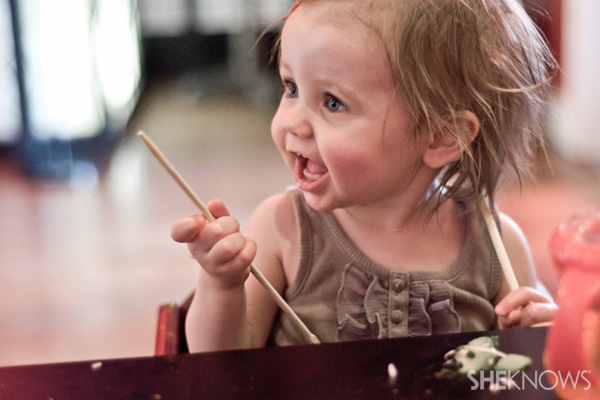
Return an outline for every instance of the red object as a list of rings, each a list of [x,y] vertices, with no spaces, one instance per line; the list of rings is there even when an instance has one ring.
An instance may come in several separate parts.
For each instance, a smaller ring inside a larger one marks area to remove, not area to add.
[[[598,325],[598,306],[600,299],[600,209],[586,213],[576,215],[560,225],[553,234],[550,244],[552,256],[561,275],[560,289],[557,304],[559,308],[548,335],[545,353],[545,359],[548,368],[564,377],[569,373],[574,376],[583,371],[588,371],[589,386],[584,395],[598,396],[600,389],[600,373],[594,363],[588,342],[600,338],[600,325]],[[588,385],[587,381],[581,381],[582,389]]]
[[[156,356],[179,354],[180,346],[180,315],[179,308],[172,300],[163,304],[159,307],[159,311],[157,329],[155,351]]]

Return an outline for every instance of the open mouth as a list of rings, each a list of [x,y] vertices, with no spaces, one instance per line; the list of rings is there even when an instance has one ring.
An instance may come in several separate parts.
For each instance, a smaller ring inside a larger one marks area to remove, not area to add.
[[[328,169],[323,165],[315,162],[305,157],[300,154],[296,154],[297,159],[296,164],[296,180],[300,189],[306,190],[315,189],[328,175]]]

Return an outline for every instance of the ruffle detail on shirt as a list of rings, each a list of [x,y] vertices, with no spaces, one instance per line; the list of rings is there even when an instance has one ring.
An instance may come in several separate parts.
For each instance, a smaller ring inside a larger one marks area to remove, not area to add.
[[[337,304],[338,341],[346,341],[389,338],[388,325],[389,286],[387,282],[368,272],[365,271],[350,263],[344,270],[341,286],[338,291]],[[436,333],[451,333],[460,331],[460,323],[458,315],[452,306],[450,287],[442,281],[411,283],[409,295],[409,307],[408,336],[415,336],[430,335]]]
[[[409,297],[409,309],[408,336],[419,336],[443,333],[454,333],[460,331],[460,321],[458,315],[452,306],[452,300],[450,288],[446,282],[438,281],[411,283]]]
[[[345,268],[341,286],[338,292],[337,301],[338,341],[345,341],[360,340],[386,337],[387,329],[387,315],[388,289],[383,287],[380,280],[375,276],[360,269],[351,264]]]

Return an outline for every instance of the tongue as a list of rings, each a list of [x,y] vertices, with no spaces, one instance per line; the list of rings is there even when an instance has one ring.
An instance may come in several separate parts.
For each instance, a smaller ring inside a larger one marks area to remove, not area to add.
[[[308,159],[307,164],[305,170],[307,172],[310,174],[315,175],[320,175],[324,174],[328,171],[326,167],[322,165],[316,163]]]

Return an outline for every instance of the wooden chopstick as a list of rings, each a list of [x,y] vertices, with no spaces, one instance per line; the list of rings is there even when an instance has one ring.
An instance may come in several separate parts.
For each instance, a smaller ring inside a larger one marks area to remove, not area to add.
[[[159,149],[143,131],[139,131],[137,135],[141,138],[146,145],[156,158],[183,190],[192,201],[206,217],[209,221],[213,221],[215,218],[207,208]],[[282,310],[291,318],[293,322],[302,333],[307,342],[313,344],[317,344],[321,343],[317,337],[313,334],[277,291],[258,269],[252,264],[250,264],[251,272],[267,291]]]
[[[507,253],[503,243],[497,226],[486,201],[482,196],[479,201],[481,210],[488,232],[497,255],[504,275],[510,290],[513,291],[519,288],[519,285]]]
[[[510,290],[513,291],[519,288],[519,285],[502,240],[497,226],[492,216],[486,201],[482,196],[480,199],[480,206],[488,231],[501,265],[502,270]],[[553,325],[553,321],[547,321],[531,325],[531,327],[548,327]]]

